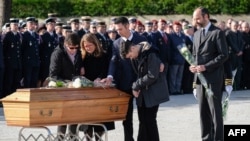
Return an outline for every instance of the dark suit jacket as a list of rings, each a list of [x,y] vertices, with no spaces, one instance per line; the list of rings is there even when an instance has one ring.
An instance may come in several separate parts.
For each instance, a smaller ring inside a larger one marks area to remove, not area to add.
[[[171,58],[171,54],[170,50],[171,42],[169,35],[170,34],[165,33],[168,39],[167,45],[164,40],[164,39],[159,31],[156,32],[154,32],[153,35],[153,44],[157,49],[158,47],[159,52],[159,56],[161,60],[163,63],[167,63],[170,62]]]
[[[202,42],[200,37],[201,33],[201,29],[198,30],[194,35],[193,50],[193,54],[195,58],[197,66],[198,65],[205,65],[206,71],[201,73],[205,74],[204,75],[208,83],[214,83],[218,82],[219,83],[223,83],[223,73],[224,75],[223,63],[227,60],[228,56],[228,50],[226,42],[225,35],[221,30],[213,25],[211,25],[207,32],[205,37],[203,41]],[[195,81],[199,83],[199,82],[196,78]]]
[[[114,77],[115,83],[118,89],[125,91],[130,91],[132,88],[132,83],[135,81],[136,77],[135,71],[133,70],[130,59],[122,59],[120,56],[119,48],[124,41],[121,37],[116,40],[115,40],[113,44],[112,57],[110,62],[108,75],[112,75]],[[137,44],[143,41],[147,41],[146,38],[136,33],[133,33],[132,43]]]

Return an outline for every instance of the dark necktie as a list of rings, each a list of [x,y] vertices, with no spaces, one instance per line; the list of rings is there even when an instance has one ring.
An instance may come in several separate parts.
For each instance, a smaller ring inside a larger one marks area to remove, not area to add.
[[[165,33],[162,33],[163,38],[165,43],[167,44],[168,40],[168,39]]]
[[[202,29],[200,37],[200,42],[202,42],[204,40],[205,36],[205,29]]]

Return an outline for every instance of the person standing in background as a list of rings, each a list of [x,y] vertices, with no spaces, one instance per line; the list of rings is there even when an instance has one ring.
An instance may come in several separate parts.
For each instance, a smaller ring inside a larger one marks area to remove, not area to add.
[[[39,77],[40,59],[39,47],[40,41],[41,43],[40,37],[35,31],[35,24],[36,20],[35,17],[27,17],[26,20],[26,25],[27,29],[23,34],[22,46],[21,44],[22,51],[22,55],[23,83],[24,88],[36,88],[37,86],[38,81]]]
[[[52,18],[48,18],[45,20],[46,26],[47,31],[41,36],[41,43],[39,47],[40,51],[40,61],[41,59],[40,67],[40,85],[38,85],[39,87],[43,86],[43,83],[45,80],[49,75],[49,71],[50,61],[51,55],[54,50],[59,44],[58,36],[55,32],[55,20]]]
[[[10,21],[10,25],[11,31],[6,33],[4,37],[3,38],[3,53],[5,57],[4,58],[5,69],[4,74],[4,96],[6,96],[16,91],[17,88],[20,88],[20,82],[22,75],[22,48],[21,50],[22,37],[20,33],[18,31],[18,25],[19,19],[13,18],[11,18]]]
[[[197,99],[199,104],[200,119],[201,129],[201,137],[202,141],[223,141],[224,139],[223,119],[222,112],[222,99],[223,93],[222,89],[224,78],[224,69],[223,64],[228,58],[228,51],[224,32],[212,24],[209,20],[210,17],[208,9],[201,7],[199,7],[193,11],[193,23],[199,27],[198,31],[196,31],[194,35],[193,52],[194,60],[196,61],[195,65],[191,65],[189,68],[192,73],[195,73],[195,77],[194,82],[196,86]],[[213,93],[213,96],[207,96],[206,90],[197,77],[197,73],[202,73],[209,87]]]
[[[4,61],[3,58],[4,60],[3,52],[3,48],[1,40],[1,35],[0,38],[0,99],[4,97],[3,92],[3,83],[4,69]],[[0,101],[0,107],[2,107],[2,103]]]

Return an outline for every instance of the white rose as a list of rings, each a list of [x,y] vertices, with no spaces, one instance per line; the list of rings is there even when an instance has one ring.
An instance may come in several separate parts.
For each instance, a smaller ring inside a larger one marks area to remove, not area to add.
[[[49,87],[56,87],[56,82],[54,81],[50,81],[48,84]]]
[[[74,88],[80,88],[81,86],[81,82],[80,78],[78,78],[74,80],[73,85]]]

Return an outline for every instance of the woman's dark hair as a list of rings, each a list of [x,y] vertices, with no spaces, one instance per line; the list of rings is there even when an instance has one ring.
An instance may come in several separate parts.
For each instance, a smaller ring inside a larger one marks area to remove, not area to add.
[[[78,35],[75,33],[71,33],[69,34],[65,37],[64,44],[71,45],[75,45],[73,46],[78,45],[79,45],[80,40]]]

